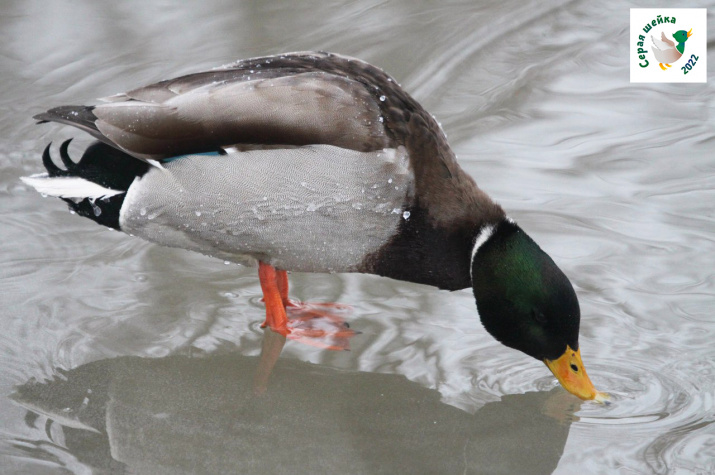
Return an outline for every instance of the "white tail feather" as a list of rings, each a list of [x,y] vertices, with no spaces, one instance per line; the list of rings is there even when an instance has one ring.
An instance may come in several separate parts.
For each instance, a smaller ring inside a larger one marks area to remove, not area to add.
[[[29,177],[20,177],[24,183],[33,187],[37,191],[46,195],[64,198],[95,199],[104,199],[126,192],[103,187],[100,185],[85,179],[77,177],[49,177],[46,173],[33,175]]]

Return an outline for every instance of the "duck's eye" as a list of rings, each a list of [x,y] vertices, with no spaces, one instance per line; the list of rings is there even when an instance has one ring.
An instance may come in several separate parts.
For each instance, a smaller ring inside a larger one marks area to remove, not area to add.
[[[541,324],[545,324],[546,322],[546,318],[544,314],[540,311],[536,309],[532,309],[532,318],[537,322]]]

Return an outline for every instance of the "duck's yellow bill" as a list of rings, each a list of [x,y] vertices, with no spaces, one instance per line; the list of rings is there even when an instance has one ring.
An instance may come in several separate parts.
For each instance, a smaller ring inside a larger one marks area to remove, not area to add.
[[[687,33],[687,34],[688,39],[691,35],[692,37],[692,27]]]
[[[566,390],[582,399],[589,400],[595,400],[602,403],[608,399],[608,395],[596,390],[590,380],[585,370],[580,353],[580,349],[575,351],[567,346],[565,353],[557,359],[553,360],[544,359],[544,362],[556,377],[560,383]]]

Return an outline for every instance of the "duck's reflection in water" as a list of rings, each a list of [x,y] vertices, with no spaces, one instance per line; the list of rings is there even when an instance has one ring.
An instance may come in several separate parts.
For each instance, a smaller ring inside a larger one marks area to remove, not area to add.
[[[27,424],[36,425],[42,415],[47,417],[47,435],[62,434],[62,444],[75,460],[95,469],[117,473],[474,473],[552,473],[563,452],[573,415],[582,402],[558,388],[548,392],[507,395],[501,401],[487,404],[473,415],[440,402],[440,394],[397,375],[342,371],[289,359],[277,361],[266,391],[256,391],[256,382],[265,389],[267,364],[259,365],[259,358],[228,354],[203,357],[173,356],[157,359],[123,357],[93,362],[59,374],[52,382],[29,382],[16,388],[13,399],[28,409]],[[42,447],[38,441],[16,441],[24,447]]]

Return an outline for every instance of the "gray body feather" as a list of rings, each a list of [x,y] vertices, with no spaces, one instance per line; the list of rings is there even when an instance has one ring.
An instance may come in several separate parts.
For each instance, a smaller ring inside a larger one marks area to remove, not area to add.
[[[342,272],[359,271],[364,257],[383,246],[396,232],[413,183],[405,148],[360,152],[328,145],[316,145],[288,149],[256,150],[211,157],[191,155],[164,164],[165,170],[154,168],[131,185],[121,211],[120,224],[124,231],[163,245],[188,249],[230,261],[251,265],[260,260],[282,269],[309,272]]]

